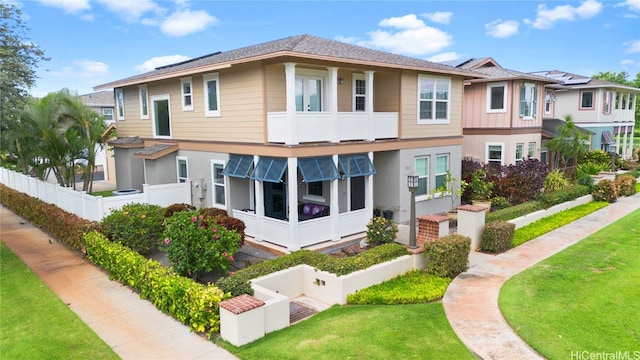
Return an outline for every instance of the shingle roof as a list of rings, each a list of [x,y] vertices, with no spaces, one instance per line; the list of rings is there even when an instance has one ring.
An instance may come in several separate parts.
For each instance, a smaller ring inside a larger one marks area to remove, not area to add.
[[[101,91],[82,95],[80,95],[83,104],[90,107],[114,107],[115,103],[114,100],[114,96],[112,91]]]
[[[136,157],[150,159],[156,159],[164,156],[170,153],[172,153],[178,150],[178,145],[175,143],[157,143],[155,144],[144,148],[134,153],[135,158]]]
[[[542,71],[532,72],[531,74],[537,75],[559,80],[561,84],[568,88],[573,88],[577,89],[582,88],[593,88],[608,87],[639,91],[640,89],[620,84],[615,82],[600,80],[576,74],[555,70],[549,70],[547,71]]]
[[[479,75],[469,71],[442,64],[419,59],[371,49],[364,47],[340,42],[309,35],[298,35],[228,51],[224,51],[206,56],[202,56],[195,59],[170,66],[165,66],[152,71],[97,86],[93,89],[101,89],[145,82],[150,80],[171,77],[170,74],[177,73],[207,71],[207,67],[217,65],[234,64],[272,57],[287,55],[316,59],[320,58],[335,61],[350,63],[358,63],[395,68],[410,68],[418,70],[459,75],[469,77],[478,77]]]
[[[460,61],[460,63],[457,67],[478,72],[486,76],[488,78],[482,79],[470,80],[473,82],[489,82],[499,80],[505,80],[520,79],[550,83],[558,83],[559,81],[549,78],[532,74],[504,68],[499,65],[496,61],[489,57],[490,58],[471,58],[466,60]]]

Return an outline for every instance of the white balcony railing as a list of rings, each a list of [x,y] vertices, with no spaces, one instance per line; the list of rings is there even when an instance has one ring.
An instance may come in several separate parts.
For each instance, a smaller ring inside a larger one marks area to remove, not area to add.
[[[269,112],[267,119],[268,142],[283,143],[288,145],[301,143],[316,142],[336,142],[352,140],[372,140],[398,137],[398,112],[374,112],[370,118],[369,113],[357,112],[340,112],[334,115],[326,112],[297,112],[292,124],[289,123],[286,112]]]

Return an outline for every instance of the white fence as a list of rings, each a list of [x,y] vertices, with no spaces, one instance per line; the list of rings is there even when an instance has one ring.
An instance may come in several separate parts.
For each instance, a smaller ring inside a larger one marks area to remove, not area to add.
[[[46,182],[0,167],[0,183],[10,188],[59,207],[65,211],[72,213],[82,218],[93,221],[100,221],[114,210],[116,210],[129,203],[145,203],[163,206],[179,203],[191,204],[191,182],[156,185],[143,185],[143,192],[134,194],[108,197],[94,196],[85,192],[62,187],[56,184]]]

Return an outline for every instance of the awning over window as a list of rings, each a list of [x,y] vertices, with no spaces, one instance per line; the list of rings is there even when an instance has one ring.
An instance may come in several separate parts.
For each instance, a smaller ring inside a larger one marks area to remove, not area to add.
[[[298,158],[298,166],[303,177],[303,181],[307,183],[314,182],[337,179],[340,178],[339,172],[331,157],[317,157],[313,158]]]
[[[615,144],[615,142],[613,138],[611,133],[608,131],[604,131],[602,134],[602,143],[605,144],[610,145]]]
[[[364,176],[376,174],[376,171],[372,163],[367,154],[356,154],[352,155],[339,155],[339,162],[343,171],[344,171],[346,177],[351,177]]]
[[[258,162],[250,178],[253,180],[263,181],[275,183],[280,183],[285,170],[287,166],[287,159],[283,158],[261,157]]]
[[[243,178],[247,178],[252,165],[253,165],[253,156],[249,155],[237,155],[231,154],[229,159],[223,171],[223,175],[234,177]]]

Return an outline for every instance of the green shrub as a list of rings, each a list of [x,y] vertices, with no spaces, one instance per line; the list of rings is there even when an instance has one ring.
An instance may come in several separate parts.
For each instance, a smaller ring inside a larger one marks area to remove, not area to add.
[[[591,175],[584,173],[580,173],[582,174],[577,174],[576,180],[576,184],[578,185],[587,186],[590,192],[592,191],[594,183],[594,179]]]
[[[175,212],[185,211],[196,210],[195,206],[188,204],[181,203],[177,204],[173,204],[167,207],[165,211],[164,217],[167,218],[171,217]]]
[[[637,179],[638,178],[640,177],[640,169],[634,169],[636,170],[632,170],[626,173],[628,175],[630,175]]]
[[[84,249],[84,241],[83,237],[84,233],[100,229],[100,223],[83,219],[73,214],[64,211],[53,204],[49,204],[0,184],[0,200],[3,206],[4,206],[50,235],[50,236],[72,248],[80,251]]]
[[[499,210],[490,212],[486,214],[485,221],[488,222],[499,220],[506,221],[511,220],[542,209],[542,207],[540,203],[536,201],[531,201],[512,206]]]
[[[161,249],[166,252],[168,258],[174,269],[178,274],[196,279],[203,272],[210,272],[216,270],[226,271],[233,260],[233,256],[240,249],[240,235],[236,232],[225,228],[217,223],[212,219],[201,214],[197,211],[183,211],[174,213],[172,217],[165,219],[164,245]]]
[[[204,333],[210,337],[219,331],[220,322],[219,313],[219,302],[228,298],[219,288],[199,284],[192,280],[178,275],[155,260],[147,259],[141,255],[120,244],[111,242],[101,234],[97,232],[85,233],[85,237],[87,257],[94,263],[107,271],[111,279],[115,279],[139,292],[141,298],[148,299],[161,311],[169,314],[183,323],[189,325],[193,331]]]
[[[625,160],[620,158],[616,158],[615,160],[615,164],[617,169],[628,170],[632,168],[632,165],[630,161],[629,160]]]
[[[607,179],[602,179],[598,183],[594,185],[594,188],[592,193],[594,201],[598,201],[615,202],[618,196],[617,190],[615,182]]]
[[[582,185],[575,185],[564,189],[539,195],[538,200],[542,207],[546,209],[554,205],[573,200],[590,193],[589,187]]]
[[[498,196],[491,199],[491,203],[492,203],[491,207],[492,211],[502,210],[503,209],[507,208],[511,205],[510,204],[506,198],[499,196]]]
[[[452,234],[432,241],[424,242],[424,254],[426,262],[426,266],[425,273],[439,277],[448,277],[452,279],[467,269],[468,265],[468,260],[470,249],[470,238],[459,234]]]
[[[252,279],[302,264],[306,264],[320,270],[329,272],[341,276],[359,270],[365,269],[373,265],[391,260],[404,255],[408,255],[407,249],[400,245],[393,243],[378,246],[368,250],[356,256],[343,258],[334,258],[326,254],[308,250],[299,250],[278,258],[264,261],[237,271],[230,276],[221,278],[216,282],[216,286],[226,293],[236,296],[243,294],[254,294],[248,283]]]
[[[544,181],[544,186],[545,192],[551,192],[564,189],[569,186],[569,182],[561,171],[557,169],[550,171]]]
[[[480,249],[481,251],[493,253],[501,253],[511,248],[513,240],[515,228],[515,224],[503,221],[494,221],[485,224],[482,234]]]
[[[630,196],[636,194],[636,187],[637,179],[631,175],[623,174],[624,175],[617,176],[615,182],[618,192],[618,196]]]
[[[598,149],[599,150],[592,150],[584,152],[578,159],[578,166],[583,164],[588,163],[598,166],[603,166],[607,169],[610,169],[611,161],[611,157],[607,153],[602,150]]]
[[[230,230],[234,230],[240,235],[241,245],[244,244],[245,234],[245,224],[240,220],[229,216],[226,210],[217,208],[204,208],[199,210],[200,214],[204,216],[212,219],[219,224]]]
[[[162,235],[164,215],[164,208],[157,205],[135,203],[124,205],[121,210],[116,210],[102,220],[103,232],[111,241],[120,243],[143,255],[149,254],[150,250],[157,246]]]
[[[584,174],[589,175],[596,175],[600,172],[605,171],[610,171],[610,165],[604,164],[586,163],[582,163],[584,164],[579,164],[576,169],[576,176],[578,177]]]
[[[367,230],[366,237],[368,243],[376,245],[384,244],[393,242],[397,237],[398,227],[394,222],[383,217],[373,217],[367,225]]]
[[[450,278],[436,277],[416,270],[412,270],[404,274],[380,284],[369,287],[348,295],[347,298],[347,304],[356,305],[382,305],[415,304],[425,303],[442,298],[451,280]]]

